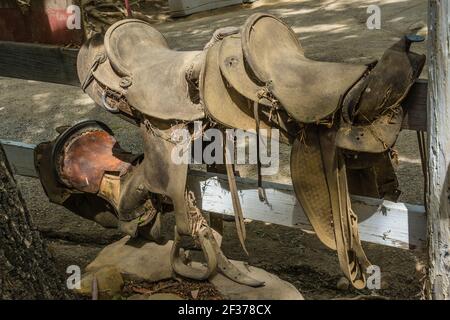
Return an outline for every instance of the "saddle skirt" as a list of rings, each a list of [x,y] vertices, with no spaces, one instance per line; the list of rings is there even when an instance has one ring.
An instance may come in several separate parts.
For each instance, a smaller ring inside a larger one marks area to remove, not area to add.
[[[101,35],[91,38],[89,42],[81,48],[78,58],[78,74],[86,92],[100,105],[105,105],[105,95],[117,96],[125,100],[133,108],[145,115],[162,120],[171,120],[192,121],[204,117],[203,107],[199,100],[197,87],[204,56],[203,51],[193,51],[183,52],[171,50],[162,34],[147,23],[140,20],[128,19],[117,22],[108,29],[101,45]],[[109,90],[113,93],[104,92]]]
[[[107,60],[104,49],[104,36],[99,33],[91,37],[80,49],[77,59],[77,69],[82,88],[94,101],[98,106],[103,104],[102,98],[106,88],[109,88],[115,92],[122,94],[124,90],[119,86],[121,78],[116,74]]]
[[[249,73],[246,69],[242,48],[242,42],[240,34],[227,37],[222,41],[220,45],[218,61],[221,72],[228,85],[237,91],[241,95],[253,101],[258,101],[262,104],[271,107],[272,103],[266,99],[260,97],[258,94],[262,92],[263,86],[257,84],[258,80],[251,80]]]
[[[256,126],[255,119],[247,99],[232,87],[227,84],[224,80],[219,65],[219,55],[221,43],[217,42],[208,49],[200,84],[200,91],[201,99],[204,103],[207,115],[215,121],[226,127],[243,129],[244,130],[255,130]],[[269,125],[262,121],[261,124],[261,129],[270,129]]]

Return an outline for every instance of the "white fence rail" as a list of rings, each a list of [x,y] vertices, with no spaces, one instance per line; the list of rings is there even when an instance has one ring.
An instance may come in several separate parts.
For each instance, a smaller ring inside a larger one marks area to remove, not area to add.
[[[425,210],[423,206],[398,203],[365,197],[353,196],[352,200],[353,208],[359,218],[360,236],[363,241],[406,249],[414,249],[426,247],[426,219]],[[256,181],[251,179],[237,178],[237,183],[245,218],[260,221],[312,231],[312,228],[300,205],[296,199],[292,186],[283,184],[264,182],[269,205],[259,201]],[[213,213],[227,215],[234,215],[230,192],[226,175],[190,170],[188,182],[190,187],[195,193],[201,210]],[[35,145],[12,141],[0,140],[15,174],[30,177],[38,177],[34,168],[33,156]]]

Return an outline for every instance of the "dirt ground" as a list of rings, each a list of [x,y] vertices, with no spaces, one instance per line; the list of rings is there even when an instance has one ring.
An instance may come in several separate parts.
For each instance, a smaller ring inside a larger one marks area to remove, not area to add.
[[[240,26],[251,13],[258,12],[267,12],[283,18],[295,31],[310,58],[328,61],[342,61],[354,63],[364,63],[380,57],[385,49],[415,26],[426,25],[426,0],[403,0],[363,1],[349,0],[331,1],[303,0],[299,1],[260,1],[250,5],[236,6],[200,14],[155,25],[168,39],[173,48],[185,50],[201,49],[217,28],[225,26]],[[55,127],[77,122],[83,119],[96,119],[107,123],[115,132],[122,146],[136,152],[141,151],[141,141],[136,128],[120,119],[95,106],[90,98],[78,88],[32,81],[0,78],[0,138],[35,143],[55,138]],[[340,291],[335,286],[341,275],[335,253],[325,248],[314,235],[283,227],[253,222],[248,224],[248,236],[247,245],[251,257],[246,257],[240,248],[232,223],[226,223],[223,246],[226,254],[233,259],[248,260],[250,264],[263,268],[294,284],[307,299],[328,299],[350,297],[371,292],[350,290]],[[47,238],[62,273],[71,263],[85,267],[105,245],[121,237],[117,231],[104,229],[94,223],[82,219],[62,208],[48,203],[39,182],[30,178],[17,177],[37,227]],[[423,252],[407,251],[370,244],[364,244],[371,262],[382,267],[382,290],[375,292],[392,299],[420,299],[421,287]],[[415,132],[402,132],[397,146],[400,156],[400,162],[397,170],[402,191],[401,201],[417,204],[422,203],[423,186]],[[382,30],[368,30],[366,26],[367,8],[370,4],[378,4],[382,11]],[[289,147],[281,146],[280,174],[267,180],[289,183]],[[254,177],[254,168],[240,168],[241,175]],[[425,53],[426,47],[424,43],[413,46],[415,51]]]

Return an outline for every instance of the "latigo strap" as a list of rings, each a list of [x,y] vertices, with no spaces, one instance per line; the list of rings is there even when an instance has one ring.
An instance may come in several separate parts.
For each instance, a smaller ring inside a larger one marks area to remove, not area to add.
[[[358,231],[357,217],[352,210],[348,189],[345,161],[341,150],[337,148],[335,142],[336,130],[332,129],[321,128],[319,131],[320,139],[320,145],[322,152],[322,157],[328,185],[328,190],[330,197],[335,236],[336,246],[340,265],[343,272],[355,288],[360,289],[364,288],[366,284],[365,274],[367,267],[371,265],[366,256],[362,247]]]

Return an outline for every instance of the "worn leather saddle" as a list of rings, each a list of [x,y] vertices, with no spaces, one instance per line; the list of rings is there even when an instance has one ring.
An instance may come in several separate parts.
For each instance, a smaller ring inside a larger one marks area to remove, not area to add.
[[[367,68],[366,66],[316,61],[306,57],[304,51],[292,29],[275,17],[265,14],[255,14],[247,20],[239,35],[227,38],[222,42],[220,52],[220,68],[227,82],[242,95],[254,101],[260,98],[264,91],[271,94],[288,113],[294,119],[302,123],[316,123],[335,112],[340,107],[340,100],[347,90],[353,86],[363,75]]]
[[[375,180],[393,186],[390,190],[380,192],[380,196],[396,195],[396,181],[391,160],[392,149],[400,131],[404,113],[402,102],[424,67],[425,57],[410,51],[411,43],[422,40],[414,36],[406,36],[389,48],[378,62],[368,65],[359,65],[316,61],[308,58],[293,30],[279,19],[271,15],[258,13],[249,17],[242,28],[218,30],[203,51],[186,52],[171,50],[163,36],[147,23],[132,19],[117,22],[109,28],[104,37],[100,35],[94,36],[81,48],[78,59],[78,71],[82,87],[97,103],[111,112],[124,114],[140,123],[146,118],[157,127],[162,122],[188,123],[203,118],[222,127],[247,129],[278,128],[291,146],[291,176],[296,195],[319,238],[328,247],[337,250],[341,269],[356,288],[365,287],[365,272],[370,263],[364,253],[358,233],[358,218],[351,208],[349,189],[358,184],[375,184]],[[373,169],[375,179],[349,179],[348,174],[352,169],[363,170]],[[233,199],[234,208],[240,208],[236,190]],[[231,186],[232,170],[227,167]],[[239,230],[244,223],[238,223]]]
[[[199,80],[200,71],[203,64],[204,54],[200,51],[193,51],[183,52],[171,50],[162,34],[145,22],[133,19],[128,19],[117,22],[108,29],[104,37],[98,34],[90,39],[80,50],[77,63],[79,77],[82,83],[82,87],[94,100],[98,104],[110,111],[117,112],[121,109],[132,115],[135,110],[145,115],[163,120],[175,120],[190,121],[203,118],[204,114],[203,109],[199,101],[198,92],[195,87]]]

